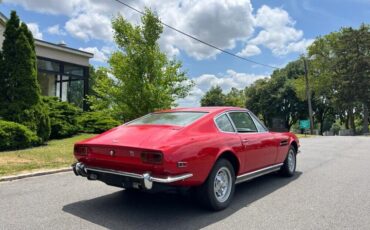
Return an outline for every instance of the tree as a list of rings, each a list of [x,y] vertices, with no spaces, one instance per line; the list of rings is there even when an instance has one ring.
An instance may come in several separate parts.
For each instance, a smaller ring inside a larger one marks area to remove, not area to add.
[[[363,116],[363,133],[369,133],[368,124],[369,114],[368,109],[370,98],[370,26],[362,24],[358,29],[348,28],[342,28],[340,38],[338,41],[338,54],[339,60],[337,64],[344,69],[346,74],[343,74],[341,80],[349,80],[351,84],[348,86],[348,90],[354,91],[354,97],[358,104],[357,110],[363,110],[362,114]],[[346,81],[340,83],[345,85]]]
[[[219,86],[212,86],[209,91],[207,91],[203,97],[201,99],[201,106],[224,106],[225,104],[225,95],[224,95],[221,87]]]
[[[9,20],[7,21],[4,36],[3,49],[0,62],[1,66],[0,89],[1,94],[0,101],[0,115],[3,119],[20,123],[25,125],[37,134],[42,142],[46,141],[50,134],[50,122],[47,114],[45,105],[41,102],[40,91],[37,79],[37,73],[35,47],[32,34],[28,29],[25,23],[21,23],[15,11],[13,11]]]
[[[368,25],[361,25],[359,29],[354,29],[350,27],[346,28],[342,28],[339,32],[334,32],[319,38],[309,47],[309,56],[312,57],[314,65],[321,77],[330,83],[330,87],[327,87],[328,90],[333,92],[332,97],[333,103],[337,112],[341,117],[347,128],[351,128],[355,134],[356,130],[355,125],[355,114],[359,111],[363,110],[363,131],[368,133],[368,109],[370,98],[370,30]]]
[[[333,97],[333,90],[331,86],[331,81],[326,74],[321,72],[317,70],[316,66],[322,64],[310,59],[308,62],[309,69],[309,73],[308,78],[310,87],[314,120],[319,124],[320,128],[320,134],[322,135],[324,131],[330,130],[330,126],[324,129],[325,124],[328,122],[333,122],[335,114],[334,112]],[[304,76],[301,75],[293,81],[293,84],[295,92],[299,99],[303,101],[307,100],[305,85],[306,85],[305,81]],[[299,59],[300,62],[303,63],[303,60]]]
[[[175,60],[169,60],[165,54],[161,52],[158,43],[163,28],[159,20],[150,10],[146,9],[145,14],[141,19],[141,25],[135,26],[130,23],[121,16],[116,17],[112,22],[112,26],[114,30],[114,39],[119,49],[110,56],[109,63],[110,67],[108,71],[112,76],[108,76],[111,80],[105,78],[104,82],[96,82],[96,86],[93,90],[100,91],[101,95],[89,97],[92,107],[96,107],[95,103],[99,100],[105,103],[105,106],[112,110],[116,117],[125,120],[130,120],[156,110],[169,108],[176,105],[175,100],[186,97],[194,83],[189,80],[181,69],[182,66],[180,62]],[[110,89],[103,93],[109,84]]]
[[[246,98],[245,107],[247,108],[257,115],[261,117],[267,127],[272,127],[273,123],[272,119],[274,116],[275,111],[269,108],[274,102],[274,98],[270,96],[272,96],[270,87],[269,83],[269,79],[260,79],[256,81],[251,85],[245,88],[245,92]]]
[[[95,70],[94,67],[90,68],[92,79],[90,86],[88,97],[89,106],[91,110],[96,111],[106,111],[112,109],[114,101],[114,97],[116,89],[115,88],[115,84],[114,79],[108,76],[108,69],[103,67],[99,68]]]
[[[245,94],[244,90],[239,90],[233,87],[234,88],[231,88],[230,92],[225,95],[225,105],[230,106],[240,107],[244,107],[245,105],[246,97],[245,99]]]
[[[294,89],[293,81],[303,74],[303,70],[301,64],[297,61],[289,63],[286,67],[274,71],[270,78],[258,80],[253,84],[245,89],[246,95],[246,107],[261,116],[266,125],[273,128],[273,119],[282,119],[286,129],[290,130],[292,125],[302,118],[307,117],[307,103],[299,99]]]

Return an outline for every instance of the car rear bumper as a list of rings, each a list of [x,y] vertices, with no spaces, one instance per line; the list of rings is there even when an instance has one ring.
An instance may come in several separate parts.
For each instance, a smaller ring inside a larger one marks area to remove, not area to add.
[[[85,166],[82,162],[78,162],[74,164],[73,163],[72,168],[76,176],[81,176],[86,177],[91,180],[101,180],[106,182],[104,178],[110,177],[112,174],[116,178],[114,181],[115,185],[120,185],[121,187],[125,187],[123,181],[127,181],[130,182],[130,186],[136,188],[142,187],[148,190],[153,188],[153,182],[167,184],[175,182],[182,181],[193,176],[193,173],[188,173],[179,175],[163,177],[157,177],[153,176],[149,173],[145,173],[141,174],[134,173],[121,171]]]

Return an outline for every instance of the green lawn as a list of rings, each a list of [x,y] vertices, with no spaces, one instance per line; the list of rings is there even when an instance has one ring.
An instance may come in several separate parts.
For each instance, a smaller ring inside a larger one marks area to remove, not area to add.
[[[45,169],[54,169],[66,167],[71,165],[75,160],[73,156],[73,144],[78,141],[94,136],[94,134],[82,134],[69,138],[49,141],[47,145],[43,146],[26,149],[22,150],[12,151],[0,152],[0,177],[4,176],[17,174]]]

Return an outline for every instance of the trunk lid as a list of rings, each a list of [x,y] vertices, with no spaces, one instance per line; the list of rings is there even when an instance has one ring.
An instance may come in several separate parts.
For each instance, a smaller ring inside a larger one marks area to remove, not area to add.
[[[154,150],[159,150],[171,143],[171,139],[183,128],[178,126],[158,125],[134,125],[132,126],[121,126],[90,139],[77,143],[79,144],[88,146],[89,150],[88,161],[89,161],[88,165],[92,167],[99,167],[131,172],[142,173],[146,171],[159,171],[164,167],[161,165],[155,165],[141,162],[141,154],[143,151]]]

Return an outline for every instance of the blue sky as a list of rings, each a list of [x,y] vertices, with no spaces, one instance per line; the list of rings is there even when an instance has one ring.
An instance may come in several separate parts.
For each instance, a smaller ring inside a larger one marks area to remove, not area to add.
[[[155,10],[163,21],[171,25],[206,41],[250,59],[267,64],[280,67],[302,54],[315,37],[335,31],[344,26],[358,27],[362,23],[370,23],[370,0],[354,0],[350,1],[336,0],[277,0],[261,1],[239,0],[166,0],[160,1],[138,0],[127,0],[126,2],[141,10],[146,6]],[[33,0],[4,0],[0,5],[0,11],[8,16],[11,10],[16,10],[22,20],[28,24],[35,37],[51,42],[57,43],[63,40],[68,46],[95,53],[95,59],[90,63],[96,66],[105,66],[110,53],[115,50],[110,23],[111,18],[119,13],[133,23],[139,23],[139,15],[123,6],[112,0],[70,0],[66,1],[54,0],[45,1]],[[220,84],[226,92],[232,87],[243,88],[259,78],[268,77],[272,69],[252,64],[218,52],[165,28],[162,38],[159,42],[163,51],[183,62],[184,68],[187,72],[189,77],[195,81],[196,85],[192,91],[192,95],[178,102],[182,106],[197,106],[199,99],[212,85]]]

